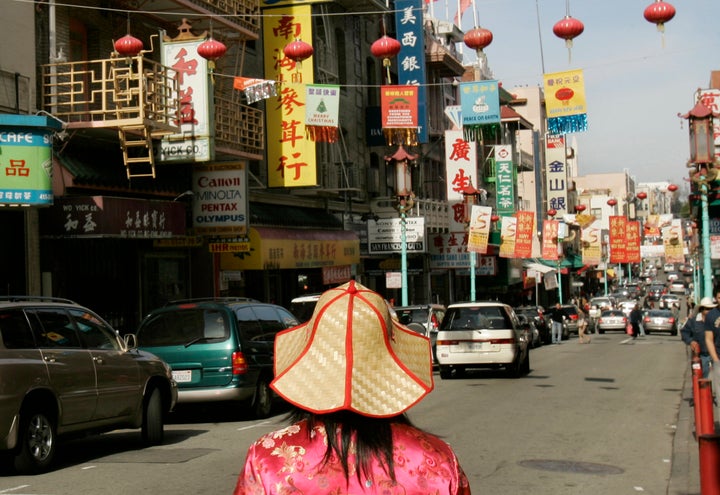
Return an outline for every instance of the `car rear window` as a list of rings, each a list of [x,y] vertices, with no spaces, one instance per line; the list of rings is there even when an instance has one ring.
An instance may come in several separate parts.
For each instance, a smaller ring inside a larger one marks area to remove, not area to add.
[[[199,339],[203,340],[225,339],[228,335],[228,327],[221,311],[210,309],[198,308],[161,313],[146,321],[137,334],[139,345],[147,347],[184,345]]]
[[[471,307],[453,308],[447,312],[441,326],[441,330],[489,329],[509,329],[513,327],[508,315],[501,307],[492,306],[486,307]]]

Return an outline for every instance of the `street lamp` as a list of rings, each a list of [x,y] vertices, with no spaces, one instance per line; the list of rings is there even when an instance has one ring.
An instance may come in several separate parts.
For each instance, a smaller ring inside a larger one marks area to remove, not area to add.
[[[687,164],[688,168],[695,168],[696,173],[693,181],[697,184],[700,194],[702,214],[702,239],[703,261],[703,297],[713,297],[709,227],[708,195],[710,182],[717,176],[717,172],[713,167],[715,159],[714,152],[713,118],[720,116],[708,108],[699,100],[695,106],[687,113],[679,116],[689,120],[690,159]],[[677,186],[671,183],[667,190],[673,192],[677,190]],[[670,186],[675,186],[672,190]]]
[[[401,304],[406,307],[409,303],[408,298],[407,240],[407,223],[406,221],[407,213],[413,208],[415,195],[412,191],[412,187],[411,166],[418,156],[408,153],[401,144],[393,155],[386,157],[386,161],[394,160],[395,166],[395,182],[397,202],[396,207],[400,215],[401,239]]]
[[[557,247],[558,253],[556,266],[557,266],[558,294],[558,300],[560,304],[563,304],[562,289],[562,280],[561,267],[562,255],[561,257],[562,249],[562,244],[565,232],[564,231],[564,222],[558,222],[557,239]],[[550,209],[546,212],[549,217],[554,218],[557,213],[556,209]]]
[[[469,236],[472,211],[472,206],[477,204],[477,199],[482,192],[474,187],[473,188],[471,176],[467,186],[461,190],[463,197],[464,215],[463,219]],[[468,244],[468,249],[470,276],[470,302],[474,302],[476,298],[476,272],[476,253],[470,250]]]

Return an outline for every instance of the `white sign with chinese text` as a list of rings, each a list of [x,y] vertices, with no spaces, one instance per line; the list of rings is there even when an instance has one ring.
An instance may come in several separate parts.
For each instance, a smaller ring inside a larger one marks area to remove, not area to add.
[[[462,190],[471,184],[477,188],[479,181],[477,165],[477,146],[475,141],[464,141],[462,130],[446,130],[445,135],[445,154],[447,183],[446,188],[447,199],[449,206],[449,231],[459,231],[465,228],[464,215],[464,206]]]

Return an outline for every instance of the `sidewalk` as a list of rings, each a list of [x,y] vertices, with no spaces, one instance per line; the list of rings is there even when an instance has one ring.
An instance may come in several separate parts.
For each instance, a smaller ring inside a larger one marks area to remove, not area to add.
[[[694,409],[692,405],[693,396],[692,385],[692,371],[690,366],[686,366],[683,381],[683,387],[675,434],[673,440],[673,449],[670,478],[668,485],[667,495],[700,495],[699,456],[699,446],[694,434],[695,426]]]

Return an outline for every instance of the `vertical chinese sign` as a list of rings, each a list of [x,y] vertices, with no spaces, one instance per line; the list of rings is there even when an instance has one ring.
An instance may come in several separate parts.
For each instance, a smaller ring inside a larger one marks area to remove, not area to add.
[[[545,148],[546,164],[546,188],[547,208],[556,210],[558,218],[568,213],[567,206],[567,181],[565,140],[564,136],[556,136],[546,135],[546,150]]]
[[[397,38],[401,45],[401,49],[397,56],[398,64],[398,83],[402,85],[417,85],[417,142],[422,143],[428,143],[427,116],[427,97],[426,93],[425,56],[423,10],[422,0],[395,0],[395,23],[397,31]]]
[[[629,263],[641,263],[641,248],[640,221],[628,221],[626,227],[626,261]]]
[[[518,211],[516,214],[517,221],[516,232],[515,258],[532,258],[532,250],[533,236],[535,228],[535,214],[531,211]]]
[[[164,137],[156,153],[158,160],[162,162],[206,162],[213,159],[213,144],[211,138],[212,107],[209,91],[208,61],[197,53],[197,48],[205,39],[184,39],[164,40],[162,44],[162,54],[161,63],[172,68],[175,72],[179,88],[179,119],[175,123],[179,125],[181,132]]]
[[[450,206],[449,211],[449,232],[463,232],[465,228],[464,219],[465,215],[462,191],[472,182],[476,187],[478,182],[477,171],[477,143],[465,141],[461,130],[446,130],[445,135],[445,156],[447,181],[446,186],[447,201]]]
[[[558,245],[559,225],[559,221],[555,220],[544,220],[543,224],[542,251],[542,258],[546,260],[559,260]]]
[[[698,90],[696,97],[699,102],[701,103],[715,114],[720,113],[720,88],[718,89],[708,89]],[[720,119],[714,117],[713,122],[714,154],[716,161],[720,161]]]
[[[627,242],[627,221],[626,217],[614,215],[609,217],[609,229],[610,263],[625,263],[627,260],[627,252],[626,248]]]
[[[513,215],[515,211],[514,167],[512,160],[512,145],[495,145],[496,185],[496,208],[497,214],[501,216],[508,215]]]
[[[311,5],[289,5],[277,8],[267,8],[262,10],[266,15],[263,22],[264,69],[266,78],[277,81],[280,88],[276,97],[269,98],[266,102],[268,187],[293,187],[317,185],[317,172],[315,144],[306,135],[305,123],[306,85],[314,83],[313,64],[309,61],[301,64],[285,56],[283,50],[287,44],[297,39],[310,43],[313,41],[311,9]]]

